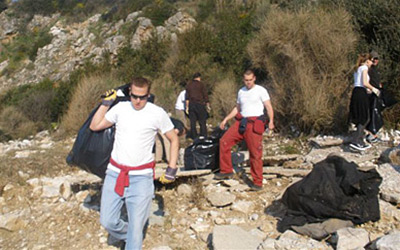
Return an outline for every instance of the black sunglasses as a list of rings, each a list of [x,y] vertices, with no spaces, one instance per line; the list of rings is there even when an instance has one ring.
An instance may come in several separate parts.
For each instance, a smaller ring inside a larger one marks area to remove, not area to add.
[[[380,60],[378,59],[380,58],[377,57],[373,58],[373,60]]]
[[[148,98],[148,94],[142,96],[136,95],[132,93],[130,93],[130,95],[133,99],[137,100],[135,99],[146,100]]]

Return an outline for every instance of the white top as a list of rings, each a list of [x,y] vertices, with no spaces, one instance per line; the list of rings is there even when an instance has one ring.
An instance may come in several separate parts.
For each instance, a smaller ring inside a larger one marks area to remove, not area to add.
[[[120,102],[106,113],[105,118],[116,125],[115,139],[111,156],[117,163],[131,167],[138,166],[154,161],[152,151],[155,141],[155,137],[158,130],[160,130],[163,134],[173,129],[174,127],[167,113],[161,108],[152,103],[147,102],[144,108],[140,110],[135,110],[131,102],[127,101],[128,102]],[[152,169],[144,169],[146,170],[130,171],[129,174],[136,175],[152,173]],[[109,163],[108,168],[118,172],[119,171]]]
[[[245,117],[250,117],[259,116],[264,114],[264,102],[271,99],[268,93],[268,92],[265,88],[261,86],[256,84],[255,86],[250,89],[247,89],[247,87],[243,87],[239,90],[238,95],[237,102],[240,106],[240,113]]]
[[[354,87],[365,87],[365,83],[364,85],[362,77],[362,72],[365,70],[367,70],[368,73],[368,67],[367,65],[363,65],[359,67],[358,67],[357,71],[354,74]],[[369,76],[367,73],[367,79],[369,82]]]
[[[176,101],[175,108],[177,110],[185,110],[185,102],[186,94],[186,90],[184,90],[180,92]]]

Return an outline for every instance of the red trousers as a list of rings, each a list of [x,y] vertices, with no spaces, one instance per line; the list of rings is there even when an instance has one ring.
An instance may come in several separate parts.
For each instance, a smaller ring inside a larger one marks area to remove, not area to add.
[[[232,161],[231,154],[231,150],[233,146],[244,139],[246,143],[249,150],[250,156],[250,160],[251,174],[253,181],[255,185],[262,186],[263,174],[263,169],[262,156],[263,152],[262,147],[262,140],[263,136],[254,132],[253,131],[253,122],[248,122],[247,125],[246,130],[244,134],[240,134],[238,130],[239,128],[239,121],[235,121],[235,123],[228,129],[220,140],[220,173],[232,173],[233,171]]]

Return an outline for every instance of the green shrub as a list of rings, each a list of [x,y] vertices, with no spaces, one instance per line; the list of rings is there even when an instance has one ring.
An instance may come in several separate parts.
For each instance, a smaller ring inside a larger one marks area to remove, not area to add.
[[[246,68],[250,67],[249,59],[246,52],[246,47],[255,30],[252,25],[253,19],[252,11],[238,8],[240,9],[229,10],[219,13],[216,17],[215,34],[210,54],[214,57],[214,61],[218,63],[223,67],[224,71],[232,70],[237,76],[240,76]]]
[[[141,48],[136,50],[133,49],[128,46],[121,49],[118,54],[117,70],[118,74],[124,82],[129,82],[133,76],[147,76],[156,77],[160,74],[160,70],[162,65],[166,59],[168,54],[167,52],[169,47],[169,41],[161,41],[154,33],[151,38],[142,44]]]
[[[4,133],[6,137],[10,137],[14,139],[25,138],[30,135],[35,133],[38,131],[35,122],[31,121],[19,110],[15,107],[11,106],[2,110],[0,114],[0,128]]]
[[[154,26],[157,26],[164,25],[164,21],[166,20],[174,14],[175,14],[176,10],[172,4],[167,1],[161,0],[156,0],[154,1],[143,9],[143,15],[151,20]]]
[[[196,20],[200,22],[204,21],[211,15],[215,13],[215,8],[216,8],[214,0],[202,0],[204,1],[200,1],[198,5],[198,10],[199,8],[196,18]]]
[[[78,130],[87,118],[91,110],[99,103],[101,94],[103,94],[106,90],[117,87],[121,85],[119,81],[113,74],[106,73],[102,74],[100,73],[96,73],[89,76],[87,76],[81,79],[73,94],[66,113],[62,120],[61,125],[61,129],[69,133],[74,133],[78,131]]]
[[[36,123],[36,125],[39,130],[48,129],[52,121],[51,111],[52,111],[51,103],[55,96],[55,92],[52,90],[43,90],[41,91],[36,91],[32,92],[20,102],[17,107],[28,119]]]
[[[5,0],[0,0],[0,14],[3,10],[7,9],[7,4]]]
[[[349,55],[354,52],[356,37],[352,27],[349,14],[340,9],[328,12],[320,9],[308,10],[301,10],[296,13],[282,11],[274,8],[268,15],[259,33],[249,45],[248,50],[254,63],[267,71],[272,79],[272,101],[277,117],[277,121],[281,126],[293,124],[305,132],[316,131],[330,131],[345,127],[347,119],[349,84],[346,80],[346,75],[353,63],[348,61]]]

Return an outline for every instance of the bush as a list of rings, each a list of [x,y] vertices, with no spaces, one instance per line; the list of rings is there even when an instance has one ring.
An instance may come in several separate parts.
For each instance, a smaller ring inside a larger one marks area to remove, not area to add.
[[[211,96],[210,100],[210,104],[212,108],[211,112],[212,116],[216,123],[220,122],[225,116],[229,114],[236,105],[237,92],[238,90],[237,84],[235,84],[235,80],[233,76],[232,76],[216,83]]]
[[[174,81],[170,75],[166,73],[160,77],[154,80],[151,87],[151,91],[155,96],[155,103],[161,107],[163,107],[166,111],[171,112],[173,113],[175,106],[176,99],[179,93],[179,86],[177,81]]]
[[[168,55],[169,41],[161,41],[154,33],[153,36],[147,41],[143,43],[140,49],[135,50],[129,47],[125,47],[121,49],[118,54],[117,70],[118,74],[123,81],[127,82],[131,80],[133,76],[149,76],[156,77],[159,75],[161,67]]]
[[[117,79],[113,74],[102,74],[98,73],[90,76],[84,77],[79,83],[74,92],[69,105],[66,113],[62,120],[61,124],[61,128],[68,133],[73,133],[77,132],[87,118],[92,109],[99,103],[101,94],[103,94],[106,90],[117,87],[121,85]]]
[[[301,10],[297,13],[286,12],[273,8],[268,15],[258,35],[248,46],[248,50],[255,65],[262,67],[268,72],[272,80],[272,102],[278,118],[277,121],[283,126],[293,124],[305,132],[316,131],[329,131],[338,130],[339,126],[344,129],[347,119],[349,84],[346,80],[346,73],[351,67],[347,57],[354,51],[356,36],[353,32],[349,14],[340,9],[328,12],[320,9],[310,10]]]
[[[0,0],[0,14],[3,10],[7,9],[7,4],[5,0]]]
[[[154,0],[153,3],[145,7],[143,11],[143,16],[144,16],[152,20],[153,25],[156,26],[164,25],[164,21],[166,20],[174,14],[175,14],[176,10],[173,5],[167,2],[168,1],[158,0]]]
[[[15,107],[5,107],[0,114],[0,130],[2,130],[5,135],[9,136],[14,139],[25,138],[30,135],[35,133],[38,131],[36,126],[34,122],[30,121],[24,114]]]
[[[18,108],[29,120],[34,122],[39,130],[48,129],[52,121],[52,113],[51,115],[52,108],[51,103],[55,96],[55,92],[52,90],[44,90],[32,92],[26,97],[18,104]]]

